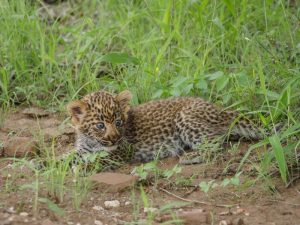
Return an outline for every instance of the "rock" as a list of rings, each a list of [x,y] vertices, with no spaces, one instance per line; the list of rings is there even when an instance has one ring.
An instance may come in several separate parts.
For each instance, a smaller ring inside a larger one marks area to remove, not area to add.
[[[130,201],[126,201],[125,204],[125,206],[131,205],[131,202]]]
[[[182,220],[183,224],[190,225],[203,225],[209,223],[209,214],[207,213],[202,209],[194,209],[190,211],[178,211],[175,213],[178,219]],[[166,215],[161,217],[159,222],[163,222],[171,220],[174,218],[173,215]]]
[[[125,188],[134,185],[138,178],[136,177],[138,176],[126,175],[128,174],[114,173],[106,172],[104,173],[99,173],[92,176],[89,179],[96,183],[103,184],[106,186],[105,190],[112,192],[116,192],[121,190]]]
[[[26,212],[22,212],[18,215],[25,217],[27,217],[29,214]]]
[[[34,156],[37,151],[37,143],[30,138],[28,137],[14,137],[10,138],[4,143],[3,148],[3,155],[7,157],[15,157]]]
[[[94,223],[96,225],[103,225],[103,223],[101,221],[97,220],[95,220]]]
[[[41,224],[42,225],[55,225],[57,224],[48,219],[44,220],[43,220]]]
[[[159,208],[149,207],[145,207],[144,209],[144,213],[153,213],[159,210],[157,209]]]
[[[229,223],[225,220],[221,220],[223,221],[220,221],[219,225],[229,225]]]
[[[237,207],[236,210],[235,209],[232,213],[235,215],[238,215],[246,212],[247,211],[243,208]]]
[[[120,202],[117,200],[114,200],[110,201],[105,201],[104,204],[105,208],[109,209],[110,208],[115,208],[120,206]]]
[[[15,207],[9,207],[6,211],[11,214],[17,213],[16,212],[14,208]]]
[[[103,211],[104,210],[103,207],[99,206],[95,206],[94,205],[93,210],[99,211]]]

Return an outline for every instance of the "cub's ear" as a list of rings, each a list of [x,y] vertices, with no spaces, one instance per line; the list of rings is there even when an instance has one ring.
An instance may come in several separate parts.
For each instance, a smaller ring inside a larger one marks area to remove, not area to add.
[[[132,98],[132,95],[130,91],[126,90],[121,92],[115,97],[116,100],[120,105],[123,111],[126,113],[129,111],[130,107],[129,103]]]
[[[69,113],[72,118],[72,121],[74,125],[78,124],[85,114],[86,113],[87,105],[86,103],[80,100],[79,100],[71,102],[67,105],[67,109]]]

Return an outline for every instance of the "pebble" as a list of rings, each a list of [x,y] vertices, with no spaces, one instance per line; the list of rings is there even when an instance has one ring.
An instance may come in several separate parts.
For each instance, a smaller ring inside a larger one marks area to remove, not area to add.
[[[103,223],[101,221],[97,220],[94,221],[95,225],[103,225]]]
[[[219,225],[228,225],[227,221],[225,220],[221,220],[223,221],[220,221]]]
[[[27,217],[29,214],[26,212],[22,212],[18,215],[25,217]]]
[[[95,205],[93,208],[94,210],[99,211],[103,211],[104,210],[103,207]]]
[[[158,209],[153,207],[145,207],[144,209],[144,213],[153,213],[157,211],[158,211]]]
[[[125,206],[127,206],[131,204],[131,202],[130,201],[126,201],[125,204]]]
[[[96,174],[95,174],[88,178],[96,184],[99,185],[104,185],[106,190],[110,192],[118,192],[121,190],[131,186],[135,184],[136,183],[138,178],[135,176],[119,173],[104,172]]]
[[[120,202],[117,200],[113,200],[111,201],[106,201],[104,202],[104,206],[107,208],[116,208],[120,206]]]
[[[17,212],[14,210],[14,207],[11,207],[7,209],[7,212],[12,214]]]

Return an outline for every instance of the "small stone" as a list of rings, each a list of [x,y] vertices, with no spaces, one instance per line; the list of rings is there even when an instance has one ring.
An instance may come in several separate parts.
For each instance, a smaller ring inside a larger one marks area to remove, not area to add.
[[[103,211],[104,210],[103,207],[99,206],[96,206],[96,204],[93,208],[94,210],[99,211]]]
[[[144,209],[144,213],[153,213],[157,211],[158,211],[158,209],[153,207],[145,207]]]
[[[15,207],[9,207],[7,210],[7,212],[11,214],[16,213],[16,212],[14,208]]]
[[[4,147],[3,151],[4,156],[9,157],[19,157],[32,156],[36,153],[37,147],[37,143],[30,138],[28,137],[11,137],[5,142],[3,147]]]
[[[228,225],[227,221],[225,220],[221,220],[223,221],[220,221],[219,225]]]
[[[96,225],[103,225],[103,223],[101,221],[97,220],[95,220],[94,223]]]
[[[18,215],[25,217],[27,217],[29,214],[26,212],[22,212]]]
[[[233,214],[237,215],[243,213],[245,213],[245,209],[238,207],[237,207],[236,211],[233,212]]]
[[[73,225],[74,223],[70,221],[68,221],[67,224],[69,225]]]
[[[131,202],[130,201],[126,201],[125,204],[125,206],[131,205]]]
[[[121,190],[134,184],[137,180],[138,179],[137,176],[127,175],[128,174],[114,173],[104,172],[106,173],[99,173],[92,176],[89,179],[96,183],[103,184],[107,186],[105,189],[111,192],[117,192]]]
[[[120,202],[117,200],[114,200],[110,201],[105,201],[104,204],[105,208],[116,208],[120,206]]]

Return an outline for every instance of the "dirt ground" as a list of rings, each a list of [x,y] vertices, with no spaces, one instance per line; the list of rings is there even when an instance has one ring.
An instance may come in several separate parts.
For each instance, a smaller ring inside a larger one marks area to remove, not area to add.
[[[19,224],[49,225],[62,224],[74,225],[95,224],[142,224],[159,224],[172,219],[175,214],[184,221],[184,224],[205,224],[240,225],[244,224],[281,225],[300,225],[300,182],[296,182],[287,189],[278,176],[271,179],[257,179],[255,157],[243,167],[243,173],[240,178],[241,185],[214,188],[206,194],[197,187],[200,182],[214,180],[219,183],[227,177],[232,177],[236,171],[239,162],[247,149],[248,144],[242,144],[237,152],[227,152],[220,158],[209,163],[183,166],[181,172],[175,179],[190,180],[189,184],[184,185],[162,178],[153,179],[143,185],[144,190],[149,199],[146,207],[141,195],[140,183],[117,192],[112,192],[101,185],[94,185],[83,201],[79,210],[75,210],[70,199],[67,196],[63,202],[59,202],[52,199],[66,213],[61,217],[46,205],[41,203],[37,207],[37,213],[34,213],[34,191],[27,189],[21,190],[19,186],[32,183],[35,174],[26,168],[14,167],[8,157],[16,156],[19,160],[24,157],[33,158],[42,152],[45,146],[54,146],[53,148],[58,155],[73,149],[75,137],[74,131],[70,125],[67,116],[34,108],[26,108],[7,114],[0,130],[1,151],[0,164],[0,225]],[[170,169],[178,163],[178,159],[173,158],[159,162],[159,169]],[[115,172],[129,174],[133,169],[134,165],[124,165]],[[121,205],[114,207],[107,207],[105,201],[111,201],[117,199]],[[49,197],[46,191],[40,190],[39,197]],[[173,204],[172,210],[163,211],[169,204]],[[224,172],[224,167],[229,168]],[[132,223],[136,220],[140,223]],[[174,221],[167,224],[175,224]]]

